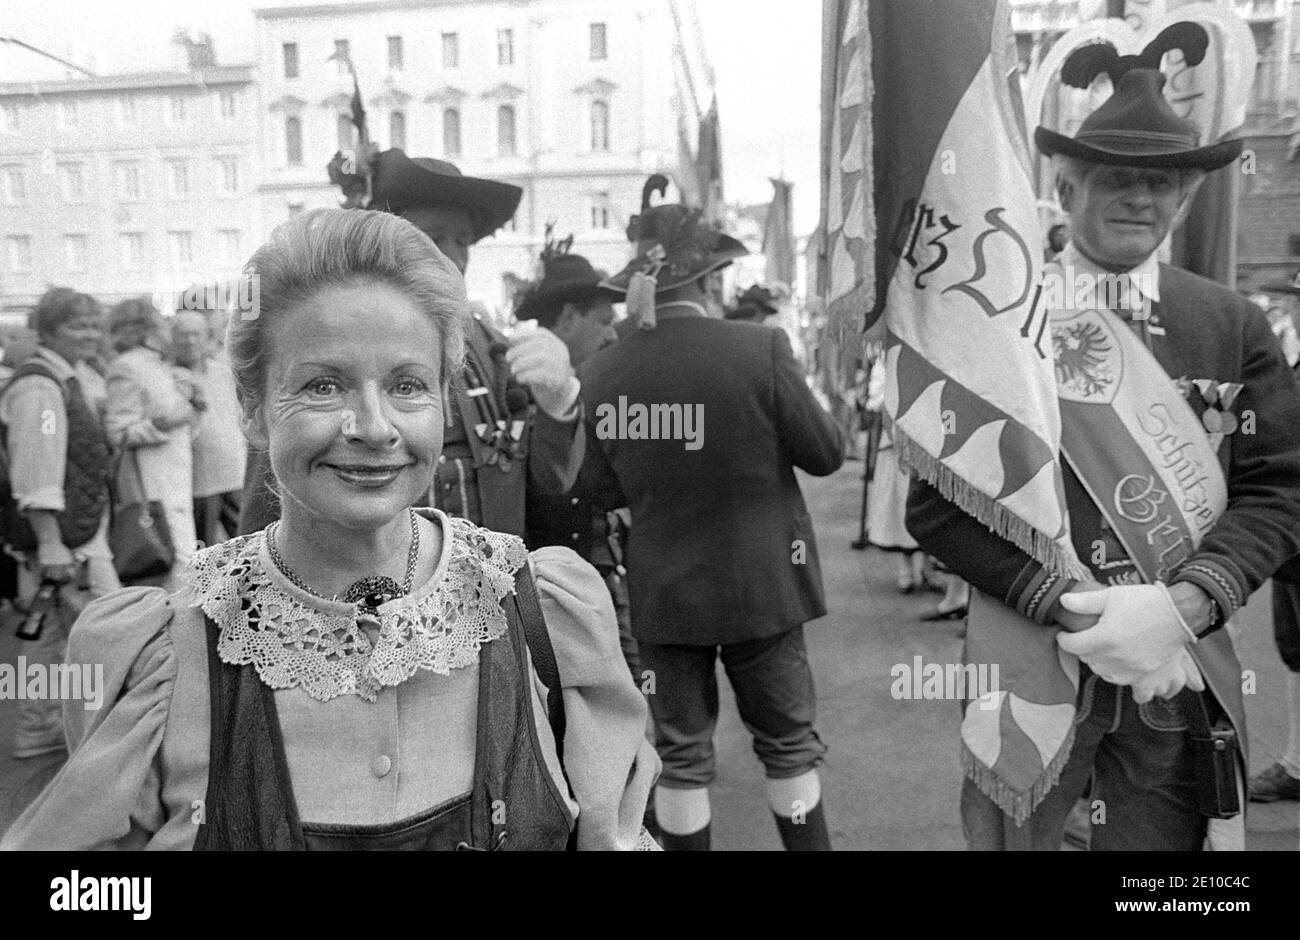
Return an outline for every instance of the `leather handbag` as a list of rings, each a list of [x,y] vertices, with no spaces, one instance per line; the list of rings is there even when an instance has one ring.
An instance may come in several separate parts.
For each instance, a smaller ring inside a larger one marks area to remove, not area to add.
[[[109,540],[116,570],[120,579],[127,583],[165,575],[171,570],[175,557],[174,545],[161,502],[144,498],[144,488],[137,455],[132,449],[122,463],[134,466],[139,485],[140,500],[120,507],[115,512],[110,531]]]

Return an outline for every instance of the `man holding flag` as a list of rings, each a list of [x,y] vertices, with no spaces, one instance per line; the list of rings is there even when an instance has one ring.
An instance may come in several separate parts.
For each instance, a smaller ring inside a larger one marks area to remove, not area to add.
[[[1067,812],[1092,780],[1093,849],[1244,848],[1239,784],[1246,746],[1239,663],[1224,625],[1271,573],[1296,552],[1300,533],[1300,394],[1263,316],[1248,302],[1214,282],[1159,263],[1157,252],[1206,173],[1236,161],[1240,140],[1205,144],[1165,100],[1160,62],[1174,48],[1192,68],[1205,56],[1209,35],[1199,26],[1181,22],[1161,32],[1140,55],[1120,57],[1108,43],[1088,45],[1065,60],[1063,80],[1082,89],[1106,71],[1116,90],[1069,138],[1040,126],[1034,141],[1054,162],[1059,200],[1070,221],[1071,243],[1035,282],[1030,302],[1002,304],[984,285],[1019,269],[1018,258],[991,254],[1008,231],[997,208],[986,213],[963,279],[940,289],[949,307],[936,306],[909,271],[890,283],[891,409],[905,443],[904,456],[917,470],[907,524],[922,546],[974,585],[966,661],[998,663],[1006,685],[968,703],[963,727],[963,826],[972,849],[1059,849]],[[946,353],[944,345],[969,349],[968,327],[981,336],[1014,312],[1023,323],[1020,336],[1052,371],[1055,401],[1038,403],[1048,434],[1009,433],[1017,418],[1005,402],[1041,388],[1042,371],[1010,372]],[[949,181],[928,178],[920,195],[947,230],[972,222]],[[988,145],[953,134],[978,91],[978,75],[943,134],[956,153]],[[967,314],[972,301],[989,322]]]

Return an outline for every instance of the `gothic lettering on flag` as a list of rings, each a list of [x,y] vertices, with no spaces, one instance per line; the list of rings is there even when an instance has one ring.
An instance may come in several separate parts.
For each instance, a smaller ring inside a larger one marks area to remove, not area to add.
[[[1008,8],[1004,0],[967,0],[961,4],[827,0],[825,22],[840,31],[827,47],[824,98],[825,290],[830,316],[854,317],[863,329],[883,314],[886,333],[886,401],[901,459],[963,509],[1058,573],[1083,575],[1071,545],[1059,454],[1060,424],[1051,342],[1043,296],[1042,246]]]

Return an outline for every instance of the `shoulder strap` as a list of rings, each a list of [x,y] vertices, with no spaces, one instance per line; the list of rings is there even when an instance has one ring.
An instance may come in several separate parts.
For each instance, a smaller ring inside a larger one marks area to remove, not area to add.
[[[67,393],[65,385],[57,376],[49,365],[40,358],[34,356],[22,362],[4,384],[3,388],[0,392],[7,391],[20,379],[33,375],[39,375],[54,381],[59,387],[61,392],[66,400]]]
[[[557,753],[563,765],[563,744],[566,725],[558,666],[529,565],[526,561],[516,573],[514,598],[534,667],[538,676],[547,687],[547,707],[548,719],[555,740]]]

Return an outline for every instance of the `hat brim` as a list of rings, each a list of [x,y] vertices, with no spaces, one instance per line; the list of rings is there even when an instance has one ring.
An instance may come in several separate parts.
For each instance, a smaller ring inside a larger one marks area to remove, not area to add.
[[[548,288],[529,290],[520,301],[514,312],[515,320],[535,320],[549,306],[571,302],[579,302],[603,296],[613,301],[620,301],[624,294],[604,286],[602,282],[573,282]]]
[[[1239,157],[1243,148],[1243,141],[1237,138],[1198,148],[1171,151],[1167,150],[1133,148],[1125,150],[1098,147],[1038,126],[1034,134],[1035,145],[1046,156],[1061,155],[1099,164],[1128,166],[1140,168],[1216,170],[1228,165]]]
[[[741,257],[747,256],[749,252],[742,243],[730,236],[724,234],[719,236],[714,252],[699,267],[679,276],[673,276],[665,272],[657,277],[656,290],[661,291],[671,290],[693,282],[713,271],[725,267]],[[624,269],[601,283],[602,287],[622,295],[626,294],[631,277],[644,268],[644,261],[639,257],[630,262]]]
[[[374,192],[371,208],[384,210],[397,215],[418,206],[444,206],[466,210],[473,217],[475,242],[493,234],[512,218],[522,198],[523,189],[510,184],[467,176],[452,176],[433,172],[420,166],[400,150],[391,150],[380,154],[376,161]]]

